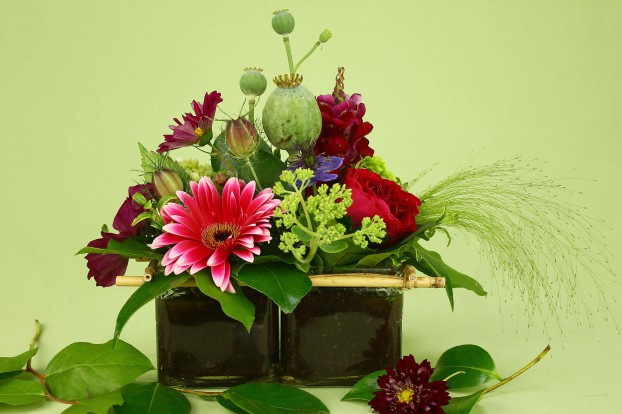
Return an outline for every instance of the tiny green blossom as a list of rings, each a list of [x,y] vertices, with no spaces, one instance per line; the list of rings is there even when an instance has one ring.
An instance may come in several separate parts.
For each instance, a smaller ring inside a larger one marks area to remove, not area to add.
[[[372,157],[364,157],[359,163],[358,167],[367,169],[378,174],[383,178],[396,182],[397,182],[397,179],[392,172],[387,169],[385,161],[380,157],[376,155]]]
[[[183,159],[179,158],[176,161],[185,171],[188,175],[191,181],[199,182],[200,178],[204,176],[208,177],[212,177],[214,173],[212,168],[210,164],[201,163],[196,159]]]

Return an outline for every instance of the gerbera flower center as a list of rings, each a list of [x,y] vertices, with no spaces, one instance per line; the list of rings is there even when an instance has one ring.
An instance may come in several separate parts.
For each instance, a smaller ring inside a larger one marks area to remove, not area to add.
[[[197,127],[194,131],[197,136],[198,137],[202,137],[205,133],[205,131],[199,127]]]
[[[235,240],[240,230],[239,226],[228,223],[215,223],[203,229],[201,235],[201,239],[206,246],[213,249],[217,249],[222,243],[230,237]]]
[[[406,404],[410,403],[413,399],[415,393],[413,389],[409,388],[405,389],[400,389],[396,396],[399,403],[403,403]]]

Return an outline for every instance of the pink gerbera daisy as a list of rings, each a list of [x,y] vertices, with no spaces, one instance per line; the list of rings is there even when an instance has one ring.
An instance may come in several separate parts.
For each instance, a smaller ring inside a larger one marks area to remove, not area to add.
[[[225,183],[221,197],[211,179],[204,177],[198,183],[190,182],[192,195],[181,191],[176,193],[185,206],[173,203],[166,204],[161,211],[165,224],[163,228],[164,233],[156,238],[150,246],[154,249],[174,244],[164,255],[162,263],[165,267],[165,274],[179,274],[188,270],[192,274],[209,267],[215,284],[223,291],[235,292],[230,281],[230,266],[229,257],[232,253],[248,262],[254,262],[254,255],[261,253],[257,243],[271,240],[269,229],[271,227],[270,220],[280,200],[275,199],[271,189],[264,189],[254,197],[255,182],[251,181],[247,184],[236,178],[231,178]]]

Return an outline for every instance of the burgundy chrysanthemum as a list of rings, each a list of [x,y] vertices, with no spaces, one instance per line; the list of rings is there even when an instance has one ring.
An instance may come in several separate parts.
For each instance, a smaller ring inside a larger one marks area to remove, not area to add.
[[[119,209],[113,221],[113,228],[119,232],[118,234],[107,232],[101,232],[102,237],[89,242],[87,246],[91,247],[104,249],[107,247],[110,240],[121,242],[131,237],[134,237],[140,234],[147,224],[146,220],[134,226],[131,225],[134,219],[144,211],[143,207],[133,200],[133,195],[138,192],[148,198],[152,192],[151,185],[137,185],[128,188],[128,196]],[[120,255],[108,254],[89,253],[85,257],[89,271],[88,274],[88,279],[95,278],[97,286],[107,287],[114,285],[116,281],[116,276],[124,275],[128,265],[128,259]]]
[[[374,410],[382,414],[444,414],[442,407],[449,403],[450,397],[447,391],[448,387],[445,381],[437,381],[429,382],[430,377],[434,370],[428,361],[424,360],[418,365],[412,355],[407,355],[397,362],[396,370],[387,367],[387,374],[379,377],[378,381],[381,391],[374,392],[375,397],[368,403]]]
[[[193,145],[198,143],[206,135],[212,133],[212,126],[217,106],[222,100],[221,95],[217,90],[210,93],[206,93],[203,101],[200,105],[196,100],[191,103],[194,113],[187,113],[182,116],[183,123],[178,118],[174,118],[175,124],[168,127],[174,132],[168,135],[164,135],[165,141],[160,144],[157,151],[161,153],[175,149]]]
[[[339,97],[327,94],[318,96],[317,100],[322,116],[322,130],[315,147],[315,153],[319,155],[344,157],[344,166],[354,165],[365,156],[373,156],[374,152],[369,146],[369,141],[366,137],[373,129],[372,124],[362,120],[365,113],[365,106],[361,101],[361,94],[355,94],[351,96],[344,94],[345,100],[341,101]]]

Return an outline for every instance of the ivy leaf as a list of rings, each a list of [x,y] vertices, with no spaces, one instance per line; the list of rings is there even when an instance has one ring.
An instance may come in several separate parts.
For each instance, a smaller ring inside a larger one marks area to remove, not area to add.
[[[132,346],[119,340],[114,347],[111,340],[103,344],[95,344],[82,342],[71,344],[59,352],[50,362],[47,368],[46,385],[51,394],[63,400],[71,401],[85,399],[109,393],[131,382],[144,373],[154,369],[148,358]]]
[[[379,377],[386,374],[386,370],[380,370],[367,375],[359,380],[347,394],[341,399],[342,401],[355,400],[359,400],[370,401],[374,396],[373,392],[380,391],[381,388],[379,387],[377,382]]]
[[[13,372],[15,371],[20,372],[22,369],[31,358],[37,354],[39,348],[34,348],[31,350],[29,350],[18,355],[13,357],[0,357],[0,374]]]
[[[290,265],[279,263],[270,263],[272,264],[246,265],[234,277],[240,282],[264,294],[274,301],[281,309],[284,313],[291,313],[295,308],[303,297],[310,291],[312,284],[309,278],[305,273]]]
[[[116,254],[128,258],[145,258],[158,260],[162,258],[162,254],[155,251],[145,244],[134,238],[129,238],[120,242],[110,239],[107,246],[108,247],[104,248],[84,247],[75,254],[86,254],[90,253],[101,254]]]
[[[448,405],[442,407],[445,414],[469,414],[475,405],[482,397],[486,389],[482,389],[468,396],[456,397],[451,398]]]
[[[62,412],[62,414],[108,414],[111,407],[123,404],[123,397],[119,391],[113,391],[113,392],[87,399],[79,400],[78,399],[77,404],[71,406]]]
[[[43,388],[39,382],[30,380],[13,379],[13,380],[0,382],[0,403],[11,405],[23,405],[44,401],[44,392]]]
[[[166,387],[156,382],[150,383],[134,383],[126,385],[121,391],[125,403],[119,407],[115,407],[116,414],[189,414],[191,411],[191,405],[185,395],[174,389]]]
[[[223,397],[229,400],[243,410],[247,411],[252,414],[328,414],[329,410],[318,398],[309,393],[298,388],[282,384],[272,383],[248,383],[231,388],[223,393]]]
[[[443,380],[456,372],[463,371],[465,374],[459,374],[452,377],[446,382],[451,390],[473,387],[484,384],[493,379],[504,380],[498,373],[494,362],[491,356],[487,351],[480,347],[475,345],[460,345],[452,348],[444,352],[439,359],[431,377],[431,381]]]
[[[241,322],[249,333],[255,317],[255,308],[252,302],[244,296],[239,286],[234,282],[235,294],[221,291],[214,283],[211,275],[207,270],[203,270],[194,275],[198,288],[206,295],[216,300],[220,303],[222,309],[225,314],[230,317]]]
[[[153,276],[152,280],[142,285],[135,290],[123,306],[120,311],[117,317],[113,339],[113,346],[115,346],[123,329],[127,322],[135,312],[147,303],[169,290],[185,282],[191,276],[187,273],[183,273],[179,275],[164,276],[161,272]]]

